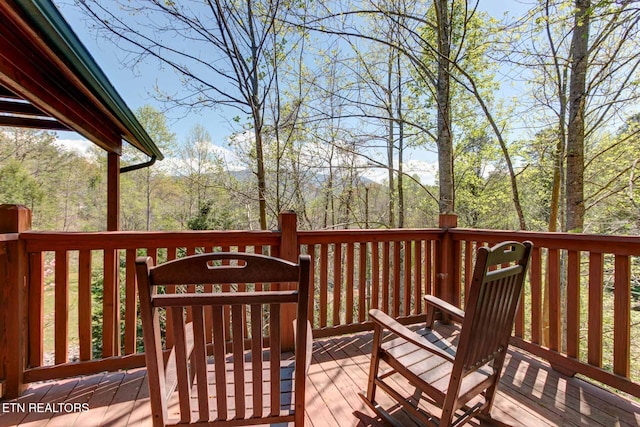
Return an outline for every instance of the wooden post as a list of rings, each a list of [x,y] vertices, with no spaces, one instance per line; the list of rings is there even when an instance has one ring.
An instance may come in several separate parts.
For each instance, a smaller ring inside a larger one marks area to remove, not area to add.
[[[119,231],[120,196],[120,157],[118,154],[110,152],[107,159],[107,231]]]
[[[455,246],[451,234],[447,232],[448,229],[457,227],[457,215],[453,214],[440,214],[439,219],[439,225],[445,232],[441,240],[436,247],[436,277],[434,295],[450,303],[455,303],[454,286],[455,252]]]
[[[279,228],[281,235],[281,239],[279,257],[286,260],[297,263],[299,254],[299,249],[297,237],[297,216],[295,212],[291,211],[281,212],[278,218]],[[282,306],[281,319],[281,341],[283,351],[290,351],[294,349],[294,335],[293,322],[296,317],[296,308],[290,304]],[[283,290],[293,289],[294,285],[290,283],[283,283],[280,288]]]
[[[120,354],[120,319],[119,276],[118,272],[119,266],[119,250],[105,250],[104,254],[103,329],[103,357],[116,356]],[[119,231],[120,193],[120,157],[117,153],[109,152],[107,160],[107,231]]]
[[[10,398],[18,397],[25,389],[23,378],[27,357],[28,327],[28,259],[24,242],[19,237],[19,233],[31,230],[31,211],[24,206],[14,205],[0,205],[0,378],[4,381],[2,393],[3,397]]]

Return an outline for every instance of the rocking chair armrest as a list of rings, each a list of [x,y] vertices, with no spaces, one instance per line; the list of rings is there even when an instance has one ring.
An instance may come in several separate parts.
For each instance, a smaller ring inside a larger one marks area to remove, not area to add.
[[[455,321],[459,323],[463,323],[465,312],[459,308],[439,298],[432,295],[425,295],[424,297],[427,307],[427,313],[430,305],[442,311],[447,314]]]
[[[377,309],[372,309],[369,313],[370,318],[384,329],[388,330],[399,337],[419,347],[445,359],[453,363],[455,357],[430,342],[425,338],[404,326],[383,312]]]

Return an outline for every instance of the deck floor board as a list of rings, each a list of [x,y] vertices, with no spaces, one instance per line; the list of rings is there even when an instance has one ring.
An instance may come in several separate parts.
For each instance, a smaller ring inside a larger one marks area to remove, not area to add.
[[[633,401],[578,378],[569,378],[553,370],[548,364],[529,355],[511,348],[509,352],[492,414],[498,425],[529,426],[640,426],[640,403]],[[4,409],[0,415],[0,426],[43,427],[100,426],[151,427],[151,418],[145,368],[119,372],[105,373],[31,385],[20,399],[0,401]],[[314,427],[336,426],[357,427],[382,427],[384,423],[359,399],[358,392],[366,390],[370,358],[372,333],[361,333],[351,335],[314,340],[312,361],[307,380],[306,425]],[[60,403],[88,404],[89,412],[53,412],[21,410],[20,403],[26,408],[29,403],[51,404]],[[408,426],[417,426],[405,411],[394,406],[392,401],[380,391],[380,403],[388,406],[400,422]],[[489,426],[489,422],[473,420],[467,426]],[[411,394],[411,388],[400,379],[394,380]]]

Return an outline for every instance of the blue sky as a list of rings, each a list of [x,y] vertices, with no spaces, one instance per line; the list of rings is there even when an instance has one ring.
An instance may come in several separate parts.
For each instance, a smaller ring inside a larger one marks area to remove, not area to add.
[[[142,64],[135,72],[121,63],[124,53],[110,41],[97,37],[96,32],[90,28],[91,23],[70,0],[61,0],[56,3],[65,18],[88,49],[126,103],[133,111],[144,104],[151,104],[162,110],[163,106],[153,99],[152,93],[155,85],[159,85],[169,92],[180,91],[179,80],[172,70],[159,71],[156,64]],[[204,125],[210,134],[214,144],[224,146],[225,138],[233,132],[229,123],[230,117],[225,117],[221,111],[215,109],[200,113],[190,113],[185,116],[183,112],[168,112],[167,116],[171,130],[176,133],[177,142],[181,143],[186,139],[189,132],[196,124]],[[513,14],[527,8],[525,4],[517,0],[502,1],[481,0],[480,6],[496,17],[500,17],[505,13]],[[434,162],[436,157],[434,152],[421,150],[412,154],[412,158]],[[82,140],[79,135],[69,132],[61,132],[58,137],[62,140]]]

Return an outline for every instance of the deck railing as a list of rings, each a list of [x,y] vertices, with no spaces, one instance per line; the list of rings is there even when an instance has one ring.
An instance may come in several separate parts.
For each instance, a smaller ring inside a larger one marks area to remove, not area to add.
[[[406,323],[422,322],[422,296],[434,293],[462,307],[477,246],[505,240],[532,240],[535,246],[529,277],[514,331],[513,344],[550,361],[555,368],[566,373],[578,373],[640,397],[640,350],[632,348],[631,331],[640,319],[633,318],[631,284],[640,274],[636,269],[636,257],[640,255],[640,238],[628,237],[457,229],[451,217],[441,217],[441,229],[297,231],[295,214],[281,214],[279,231],[127,232],[81,233],[32,232],[16,229],[19,233],[0,234],[0,278],[5,281],[0,294],[0,322],[20,327],[18,333],[7,332],[0,348],[0,376],[5,382],[7,395],[17,394],[29,382],[144,365],[138,328],[136,291],[133,263],[136,255],[147,254],[159,262],[202,251],[258,252],[294,260],[298,252],[311,254],[313,262],[311,317],[315,337],[343,334],[370,329],[367,311],[377,307]],[[226,287],[222,291],[243,290]]]

